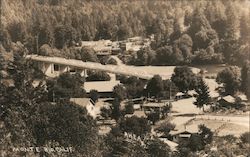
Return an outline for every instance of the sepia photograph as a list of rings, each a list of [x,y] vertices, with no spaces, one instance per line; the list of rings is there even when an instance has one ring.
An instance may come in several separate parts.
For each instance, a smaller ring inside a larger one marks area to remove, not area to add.
[[[250,0],[0,0],[0,157],[250,157]]]

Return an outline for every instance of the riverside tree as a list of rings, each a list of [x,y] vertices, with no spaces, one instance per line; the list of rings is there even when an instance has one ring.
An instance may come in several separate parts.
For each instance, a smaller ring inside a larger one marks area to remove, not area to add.
[[[150,96],[152,96],[159,97],[161,93],[163,90],[163,83],[162,78],[158,75],[156,75],[150,80],[149,81],[146,88],[147,92],[149,95]]]
[[[240,74],[241,76],[239,67],[235,66],[230,66],[221,71],[217,74],[216,82],[224,84],[223,85],[225,90],[224,94],[226,95],[230,94],[233,95],[240,89],[241,81]]]
[[[197,76],[192,72],[191,68],[190,68],[186,66],[179,66],[174,69],[174,72],[171,78],[172,82],[177,86],[180,91],[186,93],[190,90],[194,90],[197,85]]]

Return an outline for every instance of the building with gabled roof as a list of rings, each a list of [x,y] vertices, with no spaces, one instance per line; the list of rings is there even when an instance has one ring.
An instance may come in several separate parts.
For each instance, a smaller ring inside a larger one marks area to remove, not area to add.
[[[235,98],[242,102],[244,102],[248,101],[247,96],[245,94],[241,94],[239,95]]]

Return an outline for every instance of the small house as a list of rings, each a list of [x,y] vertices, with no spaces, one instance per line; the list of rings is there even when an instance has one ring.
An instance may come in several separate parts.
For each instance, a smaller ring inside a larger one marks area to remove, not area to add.
[[[223,107],[229,107],[235,104],[236,100],[233,96],[229,95],[223,97],[222,98],[221,96],[217,102]]]
[[[178,92],[177,94],[176,92],[175,99],[176,100],[178,100],[186,98],[190,98],[192,96],[190,95],[182,92]]]
[[[173,132],[175,131],[171,132],[170,131],[170,135],[171,135],[174,142],[178,142],[183,139],[189,139],[193,133],[190,132],[185,130],[186,131],[179,131]]]
[[[169,133],[171,136],[172,137],[172,141],[177,142],[177,143],[181,140],[189,139],[193,134],[197,134],[199,130],[197,125],[193,126],[189,126],[189,127],[185,125],[184,124],[184,128],[181,127],[181,128],[170,131],[170,133]]]

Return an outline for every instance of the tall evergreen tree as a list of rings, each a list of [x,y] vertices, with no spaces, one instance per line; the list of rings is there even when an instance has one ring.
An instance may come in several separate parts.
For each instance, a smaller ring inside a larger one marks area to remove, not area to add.
[[[224,38],[222,43],[223,45],[223,50],[224,56],[227,62],[232,62],[232,57],[237,50],[239,45],[238,46],[239,30],[240,23],[239,18],[237,13],[237,9],[236,7],[233,3],[229,3],[227,7],[226,12],[227,18],[225,26],[225,33]]]
[[[240,39],[243,45],[244,44],[249,44],[250,38],[250,16],[249,18],[250,14],[249,12],[249,15],[245,14],[244,13],[240,19]]]
[[[198,41],[201,40],[196,37],[197,35],[197,33],[202,33],[206,31],[207,30],[211,29],[211,26],[204,13],[203,9],[201,9],[201,8],[197,6],[194,11],[193,14],[191,23],[190,27],[188,31],[189,34],[192,38],[193,39],[197,38],[198,39],[194,40],[194,44],[193,46],[194,50],[198,50],[196,49],[200,48],[200,46]]]
[[[204,111],[204,105],[208,105],[210,101],[209,89],[205,82],[202,78],[199,78],[199,81],[197,87],[195,88],[195,92],[196,91],[198,95],[197,94],[196,101],[193,103],[199,108],[203,108]]]

